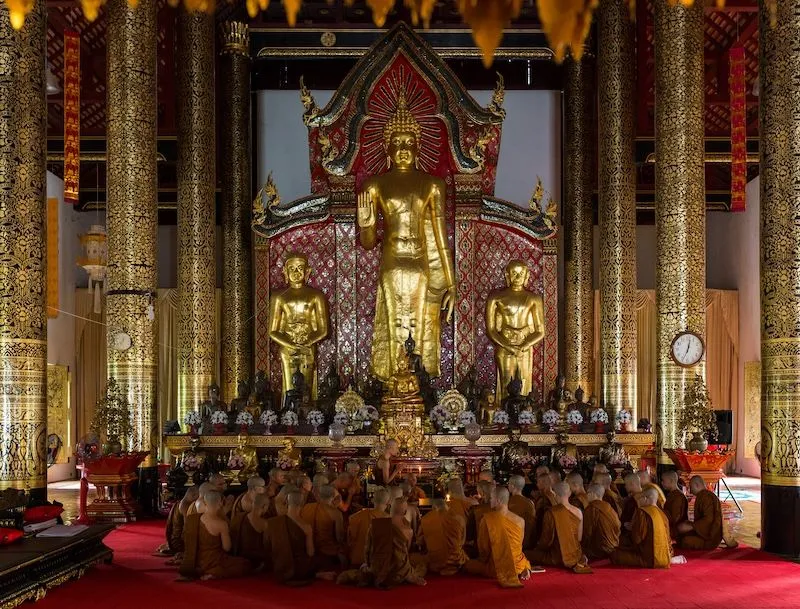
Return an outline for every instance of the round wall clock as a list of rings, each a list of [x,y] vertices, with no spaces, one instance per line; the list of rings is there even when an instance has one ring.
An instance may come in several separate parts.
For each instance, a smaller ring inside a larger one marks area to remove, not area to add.
[[[690,331],[686,331],[678,334],[673,340],[670,351],[673,361],[679,366],[687,368],[695,366],[702,360],[705,350],[705,346],[702,338],[696,333]]]
[[[118,351],[125,351],[131,348],[132,344],[132,339],[127,333],[123,332],[117,332],[112,335],[110,343],[111,348]]]

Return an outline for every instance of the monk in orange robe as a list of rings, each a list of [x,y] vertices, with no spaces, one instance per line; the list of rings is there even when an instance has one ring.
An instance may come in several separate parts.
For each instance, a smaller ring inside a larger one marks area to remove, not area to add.
[[[266,553],[264,539],[267,527],[266,517],[269,506],[269,499],[264,493],[255,495],[249,511],[234,513],[231,519],[230,529],[234,555],[246,558],[256,566],[260,566],[266,563],[268,557]]]
[[[473,544],[476,542],[481,520],[485,514],[492,510],[491,499],[494,485],[486,481],[479,481],[477,486],[479,501],[476,505],[471,506],[467,515],[467,529],[466,536],[468,543]]]
[[[251,510],[255,496],[266,492],[266,484],[263,478],[255,476],[247,479],[247,491],[237,497],[232,506],[231,515],[233,516],[239,513],[247,513]]]
[[[672,469],[663,473],[661,477],[663,487],[666,492],[665,504],[663,509],[669,521],[671,538],[676,541],[679,535],[678,528],[680,524],[688,521],[688,501],[685,495],[678,487],[678,473]]]
[[[625,487],[627,494],[622,504],[622,510],[620,517],[622,528],[622,535],[623,539],[627,545],[626,537],[632,526],[632,522],[637,510],[642,493],[641,483],[639,477],[636,473],[631,473],[625,476]],[[657,492],[655,497],[659,498]]]
[[[618,547],[619,543],[621,525],[619,517],[615,509],[607,502],[602,499],[606,489],[600,484],[591,484],[587,491],[588,504],[583,512],[583,533],[581,543],[584,553],[588,559],[597,559],[606,558]]]
[[[405,475],[405,481],[409,488],[407,495],[408,503],[419,503],[420,500],[427,498],[425,491],[417,485],[418,480],[416,474],[410,472]]]
[[[717,548],[723,539],[723,522],[720,502],[716,495],[707,489],[704,480],[699,476],[693,476],[690,481],[690,492],[695,496],[693,521],[687,521],[677,525],[678,537],[678,546],[685,549],[711,550]]]
[[[581,510],[570,504],[569,500],[571,492],[569,485],[565,482],[559,482],[553,490],[558,503],[546,510],[542,523],[542,527],[536,547],[526,553],[527,558],[535,564],[543,564],[571,569],[577,573],[587,573],[591,572],[581,546],[583,516]]]
[[[657,506],[663,510],[666,499],[664,492],[659,486],[653,483],[649,471],[644,470],[638,472],[641,487],[643,491],[649,488],[655,489],[658,494]]]
[[[507,486],[510,495],[508,506],[509,511],[524,519],[525,525],[525,532],[523,540],[523,550],[531,549],[535,544],[536,530],[536,508],[534,502],[522,495],[522,491],[525,485],[525,479],[519,475],[510,476]]]
[[[538,488],[538,479],[540,475],[545,474],[549,476],[550,470],[549,466],[543,464],[536,467],[533,475],[531,478],[533,482],[536,487],[530,494],[530,499],[536,503],[539,499],[541,492]]]
[[[589,502],[582,477],[578,472],[572,472],[566,477],[566,481],[570,488],[571,494],[569,500],[570,504],[578,508],[582,511],[585,509]]]
[[[478,558],[468,561],[464,566],[464,570],[469,574],[492,578],[496,578],[500,586],[506,588],[522,588],[522,581],[529,579],[531,566],[522,549],[525,525],[522,518],[510,512],[508,508],[509,494],[505,487],[495,487],[492,493],[492,504],[493,510],[483,517],[478,535]]]
[[[288,494],[288,509],[286,515],[271,518],[267,521],[266,548],[271,558],[272,570],[279,583],[290,586],[300,586],[310,584],[314,578],[314,568],[313,559],[315,552],[312,527],[302,519],[301,512],[303,504],[303,494],[299,491],[294,491]]]
[[[275,467],[270,470],[268,478],[269,478],[265,493],[270,499],[270,506],[268,514],[271,517],[278,515],[275,504],[275,500],[282,487],[286,484],[287,480],[285,471],[277,467]]]
[[[640,505],[634,515],[630,532],[630,544],[619,548],[611,554],[611,560],[613,564],[622,566],[652,568],[669,568],[672,557],[672,550],[669,532],[669,522],[664,512],[657,507],[658,493],[653,489],[649,489],[640,495]]]
[[[468,560],[464,547],[466,532],[466,524],[461,517],[450,513],[447,503],[441,499],[433,499],[432,504],[432,510],[421,519],[421,533],[419,539],[420,543],[427,551],[428,570],[445,576],[456,574]]]
[[[468,514],[469,510],[473,505],[477,505],[478,501],[472,498],[466,497],[464,491],[463,484],[460,479],[455,478],[448,482],[447,487],[449,510],[453,513],[464,518],[466,522],[468,519]]]
[[[251,573],[251,564],[247,559],[229,555],[232,545],[228,523],[223,514],[223,499],[220,493],[211,491],[205,495],[205,509],[202,515],[198,514],[187,517],[184,529],[185,550],[180,567],[181,579],[192,579],[198,577],[202,580],[241,577]]]
[[[352,567],[360,567],[364,562],[368,532],[374,519],[379,518],[388,518],[387,508],[389,501],[389,493],[385,488],[380,488],[373,493],[373,508],[366,508],[356,513],[349,518],[347,530],[347,541],[349,560]]]
[[[558,501],[552,489],[552,479],[548,473],[540,473],[536,480],[537,486],[536,500],[534,500],[535,506],[536,524],[534,528],[535,532],[530,545],[535,546],[538,542],[538,538],[541,533],[543,526],[543,521],[545,514],[550,508],[558,503]]]
[[[312,527],[315,551],[315,565],[318,577],[322,579],[333,579],[337,570],[343,567],[346,560],[345,554],[344,519],[341,511],[334,507],[334,499],[339,495],[333,486],[327,485],[320,489],[318,502],[305,505],[301,511],[302,518]]]
[[[165,532],[166,542],[157,548],[155,556],[171,556],[176,557],[167,562],[168,565],[179,564],[179,560],[184,548],[183,535],[184,524],[187,510],[199,497],[198,486],[191,486],[186,491],[181,501],[174,503],[170,510],[167,520],[166,528]]]

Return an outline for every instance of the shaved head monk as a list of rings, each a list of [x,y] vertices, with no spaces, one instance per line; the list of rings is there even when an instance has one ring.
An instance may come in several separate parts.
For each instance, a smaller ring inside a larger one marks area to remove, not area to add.
[[[475,499],[471,498],[465,496],[463,484],[459,478],[453,478],[447,482],[448,505],[451,512],[462,517],[467,521],[469,509],[478,503]]]
[[[678,487],[678,473],[672,469],[662,474],[661,479],[663,488],[666,493],[665,504],[663,509],[669,521],[671,539],[678,540],[678,527],[680,524],[688,521],[688,501],[685,495]]]
[[[709,550],[714,549],[719,545],[723,538],[723,522],[720,501],[714,493],[708,490],[702,477],[698,476],[693,476],[690,481],[689,490],[695,498],[694,507],[694,520],[681,523],[677,526],[678,536],[678,546],[687,549]]]
[[[531,549],[535,544],[536,510],[535,503],[521,494],[525,485],[525,479],[521,476],[515,475],[510,477],[507,484],[507,488],[510,496],[508,506],[509,511],[524,519],[525,525],[525,534],[523,540],[523,550]]]
[[[255,496],[266,492],[266,483],[262,477],[254,476],[247,479],[247,491],[239,496],[234,502],[232,507],[231,514],[234,515],[238,513],[246,513],[251,510]],[[270,505],[268,501],[267,506]]]
[[[183,531],[185,519],[188,509],[199,497],[198,486],[191,486],[186,491],[181,501],[174,503],[168,515],[165,533],[166,539],[166,543],[161,545],[156,551],[156,556],[176,556],[176,558],[166,564],[178,564],[180,555],[183,551],[184,546],[183,537]]]
[[[607,502],[603,500],[605,490],[603,486],[598,484],[591,484],[587,491],[588,504],[583,512],[583,533],[581,543],[584,553],[590,560],[606,558],[618,547],[619,543],[621,525],[619,517],[615,509]]]
[[[658,494],[653,488],[641,493],[639,506],[635,512],[630,531],[629,542],[612,553],[611,560],[613,564],[623,566],[649,568],[669,568],[672,557],[672,551],[669,530],[669,523],[664,512],[657,507]]]
[[[271,558],[273,574],[279,583],[290,586],[309,585],[314,579],[314,566],[313,559],[315,552],[312,527],[303,520],[301,513],[304,498],[300,491],[295,490],[289,493],[287,499],[287,514],[271,518],[267,522],[267,538],[269,554]]]
[[[598,473],[594,475],[593,482],[603,486],[604,490],[603,500],[607,502],[616,511],[618,515],[621,514],[622,509],[621,500],[614,487],[611,476],[607,473]]]
[[[478,558],[467,562],[464,567],[467,573],[487,577],[496,578],[501,587],[508,588],[522,587],[522,582],[530,577],[530,565],[522,549],[522,542],[524,535],[524,522],[522,518],[510,512],[508,508],[509,494],[507,489],[502,487],[494,487],[491,502],[493,509],[483,517],[478,534]]]
[[[571,492],[568,483],[563,482],[556,484],[553,490],[558,503],[546,511],[542,523],[542,527],[537,545],[534,549],[525,554],[532,563],[569,568],[580,574],[590,572],[581,547],[583,516],[580,509],[570,504],[569,500]]]
[[[265,552],[264,537],[267,527],[266,517],[270,502],[266,494],[262,493],[254,496],[248,512],[238,512],[232,515],[230,528],[234,555],[249,559],[255,566],[264,564],[269,555]]]
[[[206,494],[214,490],[212,485],[208,482],[204,482],[199,487],[197,497],[193,503],[191,503],[187,509],[187,516],[198,514],[202,514],[205,510],[205,498]]]
[[[589,503],[584,485],[583,477],[577,472],[572,472],[567,475],[565,482],[569,485],[571,494],[569,500],[572,505],[583,511]]]
[[[478,482],[477,488],[478,492],[479,502],[469,509],[467,520],[467,540],[474,543],[477,539],[477,535],[480,527],[480,523],[485,514],[492,510],[491,499],[492,501],[492,492],[495,486],[492,482],[483,480]]]
[[[536,503],[539,497],[540,493],[537,482],[539,476],[543,474],[549,475],[550,471],[549,466],[543,464],[536,467],[532,476],[531,475],[531,480],[534,487],[530,494],[530,498]]]
[[[348,522],[347,535],[348,556],[351,566],[357,567],[364,563],[365,551],[368,533],[373,520],[377,518],[389,518],[387,511],[390,498],[389,493],[385,488],[380,487],[373,493],[373,507],[363,509],[351,516]]]
[[[203,514],[196,514],[187,518],[184,531],[185,549],[179,572],[184,580],[198,577],[203,580],[241,577],[250,573],[251,565],[248,559],[230,556],[232,545],[228,523],[223,514],[224,505],[222,496],[219,492],[211,491],[205,495],[205,508]]]
[[[311,526],[313,533],[315,553],[314,558],[318,578],[333,580],[336,571],[343,567],[346,561],[345,554],[344,518],[342,512],[334,506],[334,500],[339,494],[333,486],[325,485],[319,490],[319,502],[307,504],[301,509],[301,515],[304,521]]]
[[[643,491],[652,488],[656,490],[659,496],[657,504],[659,508],[663,509],[666,499],[664,493],[660,487],[653,483],[649,471],[645,470],[638,472],[641,487]]]
[[[429,571],[442,575],[455,575],[468,560],[463,548],[466,534],[466,524],[461,517],[450,512],[447,503],[443,499],[437,498],[432,501],[432,510],[421,519],[420,545],[426,549]]]
[[[622,505],[622,511],[620,517],[623,529],[622,535],[624,540],[627,534],[631,529],[633,519],[639,505],[639,500],[642,494],[642,490],[639,476],[635,473],[631,473],[625,476],[625,487],[627,494]],[[656,491],[656,497],[658,500],[658,494]]]
[[[534,501],[536,522],[534,536],[532,540],[532,545],[538,544],[538,537],[542,530],[544,515],[550,508],[558,503],[558,501],[552,489],[552,480],[548,472],[546,473],[540,473],[536,480],[537,488],[537,493]]]

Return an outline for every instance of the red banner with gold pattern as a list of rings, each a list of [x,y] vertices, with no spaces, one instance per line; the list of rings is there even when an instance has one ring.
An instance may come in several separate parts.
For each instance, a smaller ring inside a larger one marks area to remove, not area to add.
[[[80,153],[80,35],[70,30],[64,30],[64,37],[64,184],[64,198],[65,202],[77,203],[79,199]]]
[[[731,126],[731,211],[744,211],[746,206],[745,199],[745,193],[747,177],[746,120],[746,91],[745,68],[745,53],[743,47],[734,47],[730,49],[729,68],[730,106]]]

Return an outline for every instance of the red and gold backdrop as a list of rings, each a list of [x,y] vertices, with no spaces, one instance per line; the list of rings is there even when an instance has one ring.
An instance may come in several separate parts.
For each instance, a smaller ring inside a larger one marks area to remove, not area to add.
[[[502,121],[502,87],[499,83],[489,107],[481,108],[429,46],[402,22],[381,39],[348,75],[325,109],[318,109],[307,91],[301,92],[309,134],[312,194],[300,200],[275,205],[256,219],[255,279],[256,293],[256,370],[266,370],[275,385],[280,383],[280,367],[277,350],[269,341],[268,303],[270,290],[283,288],[282,264],[287,250],[304,251],[313,270],[309,283],[327,294],[331,311],[330,338],[318,345],[318,369],[322,374],[333,361],[342,376],[363,380],[369,375],[380,249],[365,250],[356,242],[355,197],[364,180],[387,169],[382,136],[383,126],[395,110],[400,90],[404,90],[409,108],[421,126],[420,168],[445,180],[447,187],[447,219],[449,243],[455,254],[457,297],[454,320],[442,328],[442,375],[435,384],[450,388],[475,366],[480,384],[495,384],[493,350],[485,332],[484,307],[489,292],[504,285],[503,270],[509,259],[523,259],[532,269],[528,289],[544,295],[547,338],[536,347],[533,386],[541,396],[557,372],[557,278],[553,220],[538,209],[524,209],[493,197]]]

